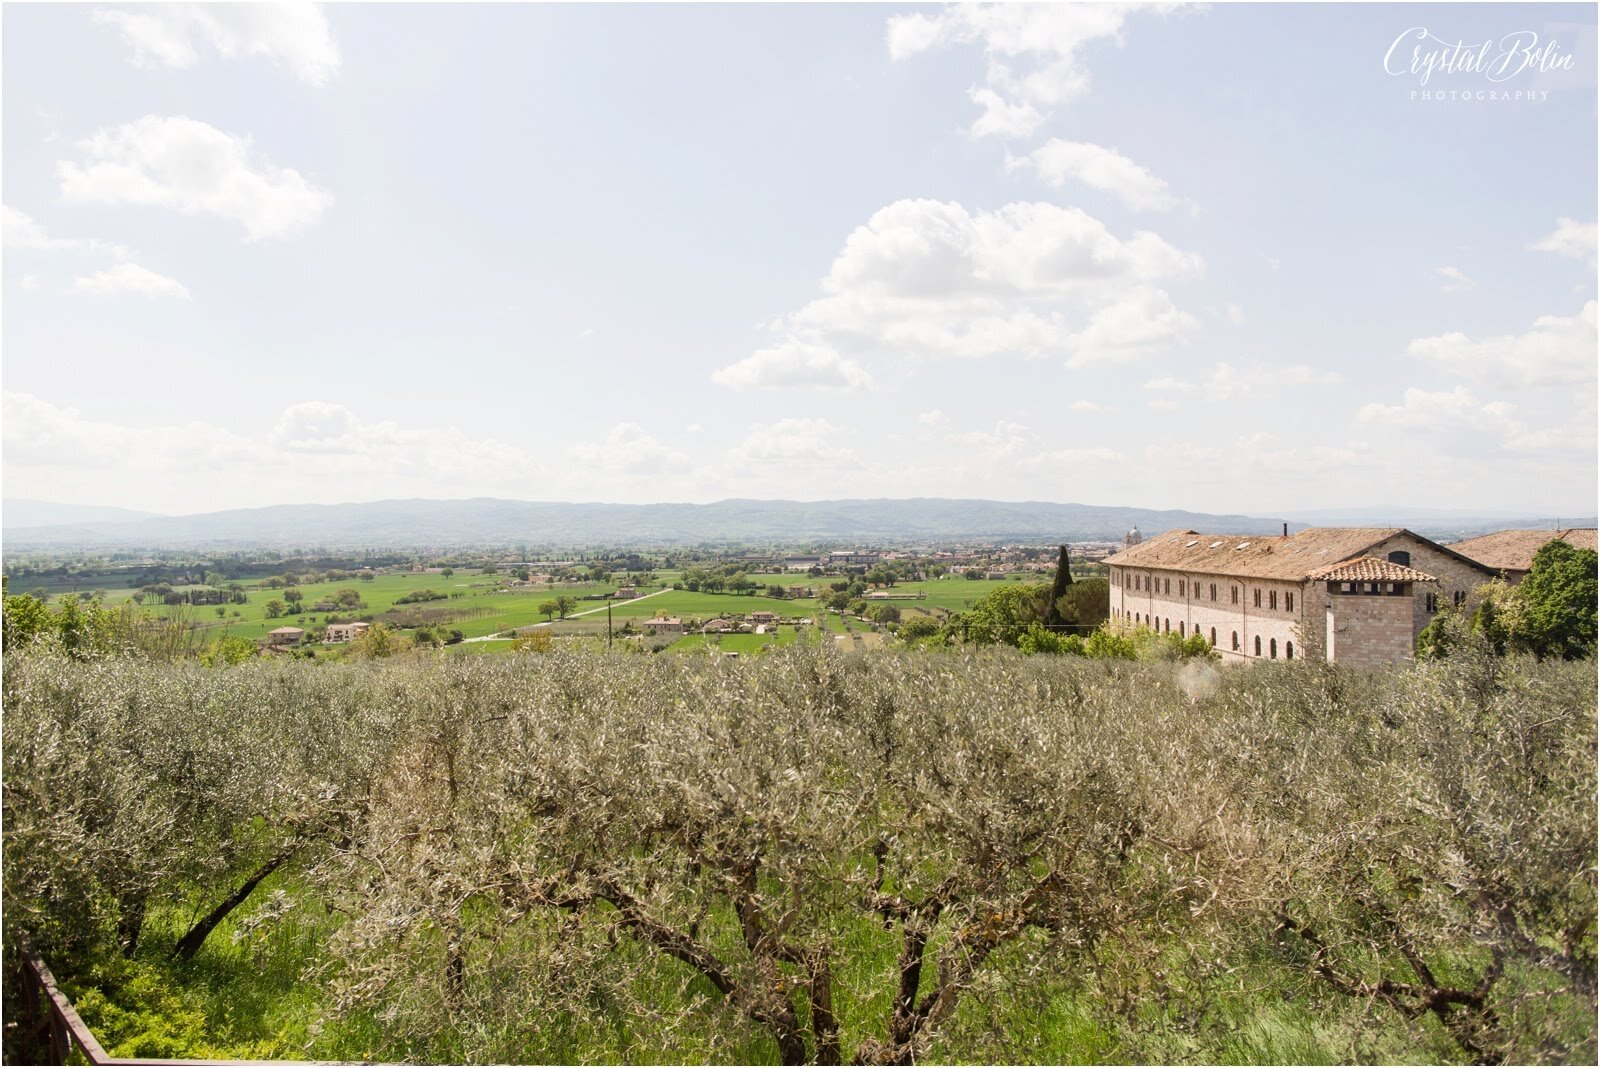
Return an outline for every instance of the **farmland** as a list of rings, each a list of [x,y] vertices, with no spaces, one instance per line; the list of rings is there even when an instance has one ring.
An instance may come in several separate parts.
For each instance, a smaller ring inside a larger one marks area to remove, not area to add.
[[[772,598],[764,592],[769,586],[807,586],[823,594],[837,577],[773,573],[751,574],[756,592],[746,594],[672,589],[683,573],[663,570],[631,600],[609,599],[627,578],[602,583],[573,582],[527,587],[514,586],[505,576],[461,569],[448,576],[437,569],[429,571],[385,571],[368,580],[349,579],[295,584],[302,611],[290,612],[283,586],[267,574],[234,582],[242,601],[218,605],[166,605],[142,597],[138,611],[184,622],[201,645],[226,635],[261,641],[275,628],[289,625],[312,631],[334,620],[377,620],[403,629],[421,626],[459,632],[462,638],[487,640],[470,644],[504,648],[515,630],[549,622],[539,606],[559,596],[573,600],[569,615],[604,623],[606,606],[618,629],[664,615],[697,622],[721,616],[742,617],[768,610],[785,619],[809,618],[837,634],[847,627],[870,630],[867,623],[824,612],[815,598]],[[900,582],[888,591],[903,614],[961,612],[1007,580],[972,580],[948,576],[938,579]],[[134,603],[138,590],[108,584],[94,591],[108,607]],[[82,595],[84,583],[57,580],[37,583],[34,587],[56,599]],[[334,602],[347,590],[359,597],[359,607],[319,610],[313,606]],[[224,587],[193,584],[170,587],[176,594],[223,592]],[[409,603],[405,600],[431,592],[441,596]],[[563,624],[555,633],[574,634],[575,629]],[[271,602],[279,602],[279,614],[267,614]],[[593,626],[576,631],[593,634]]]

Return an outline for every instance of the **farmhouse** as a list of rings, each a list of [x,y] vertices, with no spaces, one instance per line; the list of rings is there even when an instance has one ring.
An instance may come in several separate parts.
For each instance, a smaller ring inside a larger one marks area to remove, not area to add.
[[[755,611],[750,613],[749,618],[752,623],[759,624],[774,623],[777,619],[777,615],[775,612],[766,610]]]
[[[1451,549],[1499,573],[1511,584],[1518,584],[1532,567],[1533,555],[1551,540],[1562,540],[1579,549],[1597,550],[1597,532],[1595,528],[1569,528],[1562,530],[1506,530],[1450,544]]]
[[[670,633],[681,634],[685,632],[685,625],[680,617],[656,617],[645,621],[640,625],[645,629],[654,631],[658,634]]]
[[[324,643],[329,644],[347,643],[361,636],[371,625],[364,622],[352,622],[350,623],[337,623],[329,624],[326,628]]]
[[[296,627],[284,626],[270,631],[267,636],[267,644],[273,646],[298,644],[303,640],[305,633],[304,629]]]
[[[1494,576],[1490,567],[1402,528],[1308,528],[1289,536],[1205,535],[1182,529],[1142,539],[1106,559],[1110,569],[1110,612],[1113,619],[1187,637],[1200,633],[1226,661],[1307,657],[1341,662],[1384,663],[1411,658],[1416,637],[1443,603],[1463,604],[1471,590]]]
[[[638,596],[636,587],[632,586],[620,586],[615,593],[615,597],[619,599],[632,599]]]
[[[703,633],[724,633],[734,629],[734,624],[726,619],[718,618],[707,621],[701,629]]]

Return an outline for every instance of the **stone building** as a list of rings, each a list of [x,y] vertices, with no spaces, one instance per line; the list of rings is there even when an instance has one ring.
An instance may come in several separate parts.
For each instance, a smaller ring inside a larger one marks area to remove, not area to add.
[[[1519,584],[1531,568],[1534,554],[1551,540],[1562,540],[1579,549],[1597,550],[1597,528],[1569,528],[1562,530],[1505,530],[1450,544],[1450,549],[1478,562],[1500,574],[1512,585]]]
[[[267,645],[272,646],[297,645],[303,640],[306,631],[302,628],[289,626],[284,626],[269,631],[266,638]]]
[[[1491,568],[1403,528],[1307,528],[1290,536],[1204,535],[1186,529],[1147,538],[1109,557],[1111,619],[1183,636],[1202,635],[1226,661],[1309,658],[1378,664],[1412,657],[1415,638],[1443,603],[1463,604],[1475,587],[1495,576]]]

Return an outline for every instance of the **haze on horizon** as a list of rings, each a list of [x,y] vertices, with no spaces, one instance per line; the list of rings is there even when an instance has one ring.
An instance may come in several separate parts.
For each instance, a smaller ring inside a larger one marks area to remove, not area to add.
[[[1403,502],[1418,509],[1591,516],[1596,510],[1596,10],[1584,5],[852,6],[8,5],[3,9],[3,476],[6,496],[185,515],[239,507],[423,497],[625,502],[929,497],[1087,502],[1251,515]],[[1419,26],[1441,41],[1483,42],[1529,32],[1572,62],[1490,81],[1479,71],[1412,73],[1405,64]]]

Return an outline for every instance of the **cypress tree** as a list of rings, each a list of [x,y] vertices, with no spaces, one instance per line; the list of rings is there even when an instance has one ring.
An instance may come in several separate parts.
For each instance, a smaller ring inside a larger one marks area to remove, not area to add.
[[[1046,627],[1052,629],[1063,629],[1067,622],[1062,616],[1060,604],[1072,582],[1068,546],[1061,544],[1060,551],[1049,604],[1044,622]]]

